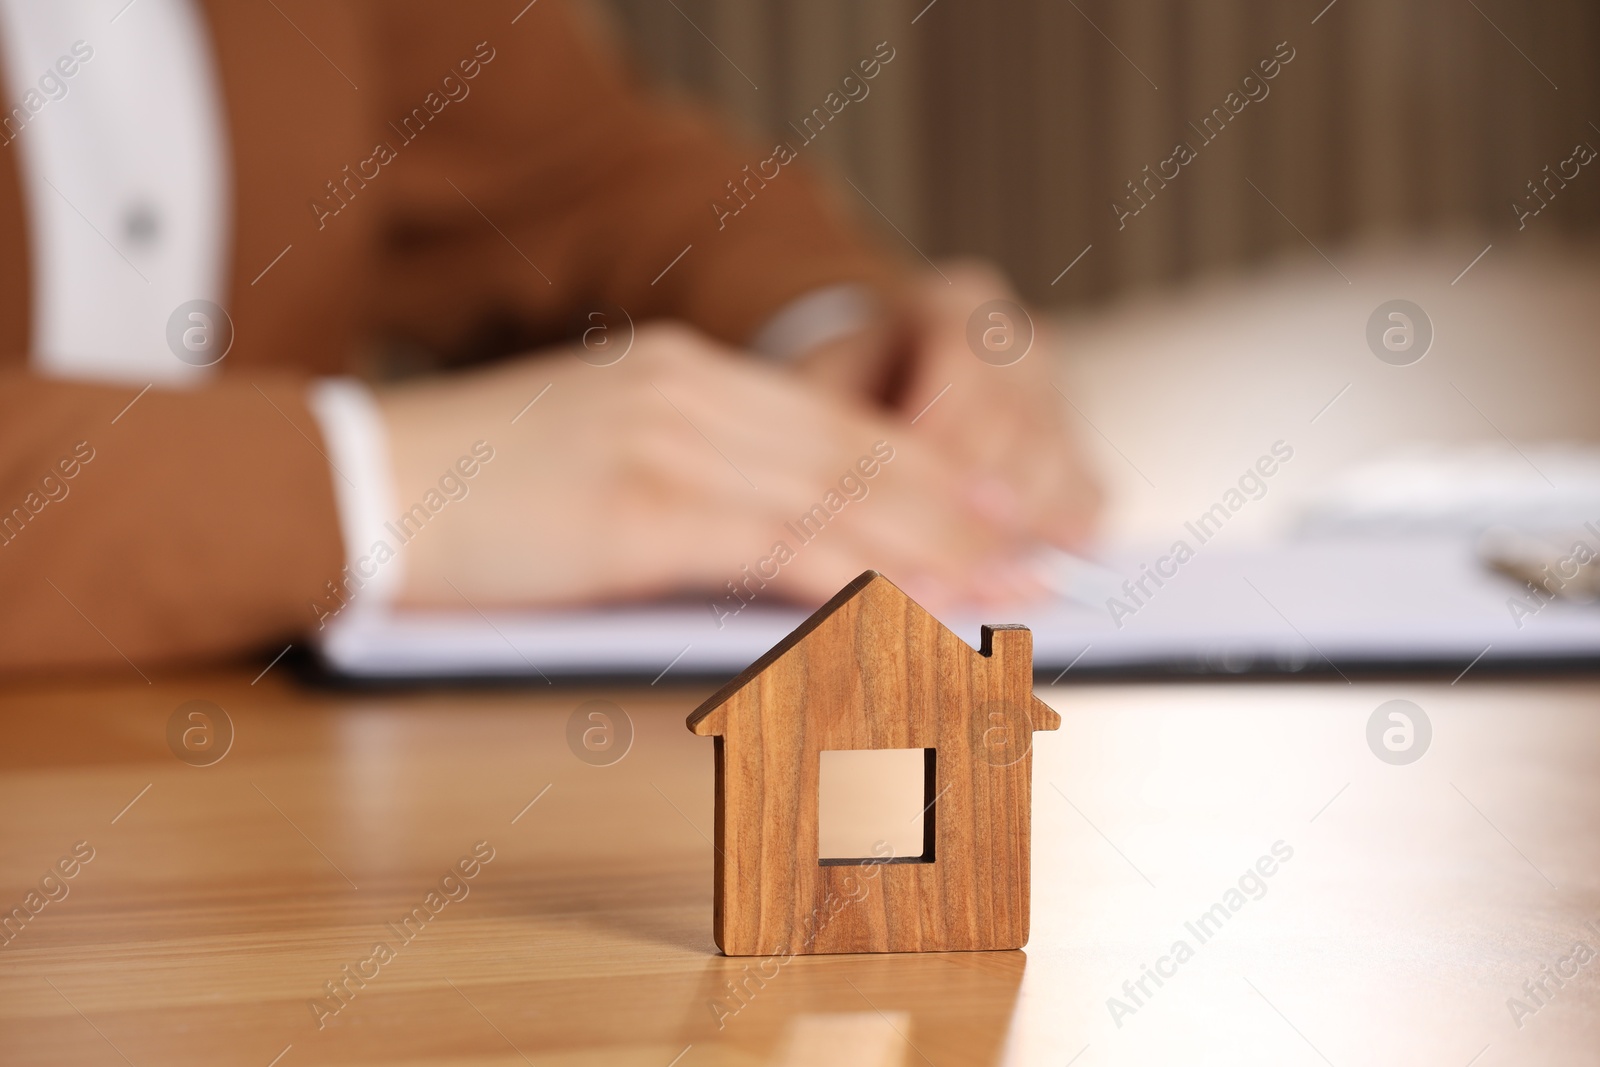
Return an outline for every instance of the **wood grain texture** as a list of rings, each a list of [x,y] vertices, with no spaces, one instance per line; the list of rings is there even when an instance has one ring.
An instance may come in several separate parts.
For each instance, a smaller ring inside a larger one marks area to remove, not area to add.
[[[691,731],[715,738],[716,836],[714,935],[728,955],[1016,949],[1028,941],[1032,732],[1057,729],[1060,717],[1032,693],[1032,638],[1024,627],[984,627],[982,648],[970,647],[882,576],[870,570],[855,580],[793,633],[689,716]],[[933,748],[937,754],[932,808],[934,860],[918,863],[883,853],[861,865],[820,864],[818,824],[820,756],[824,750]]]
[[[1474,672],[1449,683],[1112,685],[1041,691],[1063,711],[1063,733],[1035,746],[1032,938],[1025,952],[797,956],[784,964],[717,954],[708,917],[713,797],[705,742],[682,727],[708,687],[524,688],[377,694],[310,692],[286,683],[281,665],[252,687],[259,669],[0,687],[0,910],[16,905],[76,840],[89,840],[97,855],[0,953],[0,1064],[196,1067],[282,1067],[561,1067],[591,1064],[698,1067],[863,1062],[819,1055],[827,1032],[872,1024],[908,1065],[1062,1064],[1090,1043],[1075,1067],[1194,1062],[1197,1047],[1238,1064],[1323,1063],[1244,981],[1247,977],[1333,1064],[1466,1062],[1490,1043],[1473,1067],[1592,1065],[1600,1039],[1592,964],[1517,1030],[1504,1002],[1600,918],[1600,681],[1493,681]],[[1297,850],[1268,890],[1118,1029],[1105,1002],[1148,964],[1278,836]],[[481,838],[497,850],[464,900],[453,902],[322,1030],[306,1005]],[[1434,720],[1434,750],[1409,768],[1383,765],[1367,751],[1361,730],[1373,707],[1397,695],[1417,701]],[[184,766],[165,747],[167,716],[196,697],[222,704],[238,728],[232,752],[211,768]],[[609,768],[583,764],[564,741],[570,713],[595,697],[620,704],[636,727],[629,755]]]

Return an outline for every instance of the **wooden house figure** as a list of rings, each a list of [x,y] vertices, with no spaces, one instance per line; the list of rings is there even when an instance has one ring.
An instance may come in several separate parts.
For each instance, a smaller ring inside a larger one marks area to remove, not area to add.
[[[1032,693],[1032,634],[1023,626],[985,626],[976,651],[880,574],[868,570],[688,717],[690,731],[715,738],[715,882],[713,924],[716,943],[727,955],[1016,949],[1028,941],[1032,731],[1058,729],[1059,715]],[[927,759],[923,854],[819,859],[819,782],[822,752],[863,749],[922,749]]]

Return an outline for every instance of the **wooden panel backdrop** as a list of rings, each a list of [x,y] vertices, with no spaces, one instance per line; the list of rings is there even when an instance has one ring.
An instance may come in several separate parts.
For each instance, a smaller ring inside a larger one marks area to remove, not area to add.
[[[1028,296],[1043,303],[1075,303],[1308,247],[1294,227],[1323,247],[1349,239],[1468,230],[1488,240],[1539,242],[1593,233],[1600,221],[1600,168],[1588,168],[1521,234],[1510,204],[1546,166],[1567,158],[1579,139],[1600,147],[1599,6],[1584,0],[1334,0],[934,0],[714,0],[605,0],[645,66],[664,81],[711,100],[763,144],[816,105],[877,41],[888,40],[898,52],[864,101],[851,105],[807,153],[857,183],[859,194],[840,181],[843,196],[908,255],[914,255],[878,212],[930,256],[973,252],[1001,260]],[[1119,232],[1109,204],[1146,163],[1153,166],[1281,40],[1295,48],[1295,60],[1146,210]],[[1095,248],[1056,285],[1050,282],[1091,242]]]

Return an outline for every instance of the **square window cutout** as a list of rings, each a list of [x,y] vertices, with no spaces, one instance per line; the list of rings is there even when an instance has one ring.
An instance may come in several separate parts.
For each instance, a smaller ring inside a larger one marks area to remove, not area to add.
[[[831,750],[820,752],[819,807],[819,862],[823,865],[847,865],[870,861],[904,863],[934,861],[936,749]]]

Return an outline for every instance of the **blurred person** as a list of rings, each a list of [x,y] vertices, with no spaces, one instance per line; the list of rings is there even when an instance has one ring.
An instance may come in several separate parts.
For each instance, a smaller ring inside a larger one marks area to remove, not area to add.
[[[1025,561],[1036,544],[1078,545],[1092,524],[1097,495],[1065,428],[1043,337],[1032,357],[1002,368],[976,360],[966,340],[972,310],[1010,291],[981,263],[916,272],[883,256],[846,223],[800,159],[752,183],[750,167],[771,153],[731,140],[696,112],[642,92],[587,15],[563,2],[242,4],[212,0],[0,0],[0,603],[0,670],[156,664],[245,652],[329,626],[346,607],[530,608],[728,588],[840,485],[852,503],[760,586],[764,594],[815,603],[870,566],[936,603],[1023,599],[1041,592]],[[572,342],[600,309],[623,358],[610,362]],[[712,205],[741,188],[738,215]]]

